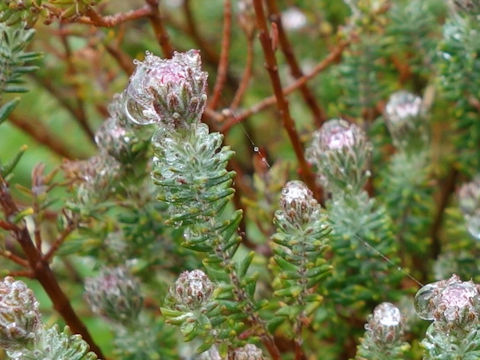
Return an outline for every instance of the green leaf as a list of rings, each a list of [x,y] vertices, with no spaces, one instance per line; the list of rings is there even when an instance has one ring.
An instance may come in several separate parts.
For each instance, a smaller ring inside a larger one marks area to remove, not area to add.
[[[16,98],[6,103],[0,107],[0,124],[6,120],[7,120],[8,116],[12,113],[15,108],[20,101],[20,98]]]

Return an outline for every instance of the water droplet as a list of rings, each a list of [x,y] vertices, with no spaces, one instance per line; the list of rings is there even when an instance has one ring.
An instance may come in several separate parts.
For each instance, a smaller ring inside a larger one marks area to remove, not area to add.
[[[414,304],[417,314],[421,319],[428,320],[433,320],[433,313],[434,307],[433,300],[437,295],[438,291],[437,290],[438,288],[436,283],[432,283],[425,286],[420,289],[417,293],[415,297]]]

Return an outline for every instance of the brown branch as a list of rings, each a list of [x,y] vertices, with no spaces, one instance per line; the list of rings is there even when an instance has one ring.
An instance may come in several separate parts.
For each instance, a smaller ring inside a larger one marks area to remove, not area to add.
[[[86,122],[85,115],[81,110],[71,105],[64,95],[49,82],[42,78],[32,74],[32,78],[40,85],[56,98],[60,105],[62,105],[72,116],[78,124],[84,131],[88,136],[88,137],[94,144],[94,133]]]
[[[339,60],[345,48],[349,45],[349,41],[343,41],[330,52],[325,59],[324,59],[312,69],[312,71],[297,80],[292,84],[283,89],[283,95],[285,96],[290,94],[297,90],[297,89],[333,64]],[[255,114],[277,103],[276,96],[270,96],[249,108],[237,114],[227,114],[231,117],[220,129],[222,133],[229,132],[230,128],[254,114]],[[214,119],[219,120],[223,119],[221,114],[207,112],[207,115],[212,116]]]
[[[39,249],[35,248],[25,223],[20,226],[16,230],[12,232],[15,238],[21,247],[28,261],[30,267],[34,274],[35,279],[39,281],[51,300],[55,308],[61,315],[72,331],[82,336],[83,340],[89,344],[92,351],[96,353],[99,358],[104,358],[100,349],[93,340],[85,325],[77,315],[73,309],[68,298],[60,287],[54,274],[50,268],[48,263],[43,259]],[[19,209],[11,196],[8,185],[4,179],[0,175],[0,204],[5,214],[5,218],[13,218],[19,213]]]
[[[34,279],[34,273],[30,270],[20,270],[18,271],[13,271],[9,272],[7,276],[13,277],[15,278],[20,277],[24,277]]]
[[[170,40],[161,15],[159,9],[158,0],[146,0],[147,3],[150,9],[150,13],[149,18],[155,35],[159,44],[162,49],[163,53],[166,58],[172,58],[174,50],[170,42]]]
[[[5,251],[0,251],[0,256],[1,256],[12,261],[21,266],[24,267],[28,268],[29,266],[29,264],[27,260],[22,258],[21,257],[14,254],[7,250],[3,250]]]
[[[77,111],[78,117],[77,117],[79,125],[83,128],[86,133],[90,138],[93,143],[95,135],[93,131],[88,123],[87,117],[85,109],[85,102],[80,94],[80,90],[78,84],[74,84],[73,88],[74,87],[76,94],[75,98],[77,103]],[[78,73],[74,63],[72,51],[68,42],[66,36],[60,36],[60,39],[65,51],[65,57],[69,73],[74,77]]]
[[[64,242],[68,236],[69,235],[77,228],[77,222],[73,221],[69,221],[69,222],[67,226],[59,235],[55,241],[51,244],[50,248],[47,253],[43,256],[44,261],[50,262],[55,254],[56,252]]]
[[[277,103],[277,106],[281,116],[285,130],[287,131],[288,135],[301,169],[301,175],[307,185],[314,193],[318,200],[322,200],[322,191],[316,184],[314,175],[311,168],[304,157],[304,150],[296,129],[295,125],[290,113],[288,102],[283,92],[279,75],[277,63],[272,45],[272,41],[268,32],[268,28],[264,12],[263,5],[261,0],[253,0],[255,10],[257,23],[257,27],[259,31],[259,37],[265,57],[266,62],[265,66],[269,74]]]
[[[440,199],[438,204],[438,208],[432,226],[430,234],[432,240],[431,251],[431,255],[433,259],[437,259],[441,252],[441,243],[439,235],[443,221],[445,210],[449,202],[450,198],[452,194],[455,190],[456,182],[459,174],[456,168],[452,167],[450,170],[441,190]]]
[[[216,52],[211,48],[209,44],[200,34],[194,18],[192,13],[190,0],[183,0],[183,11],[186,19],[187,25],[187,29],[189,33],[193,39],[201,49],[203,52],[203,57],[209,62],[213,64],[218,64],[220,60]]]
[[[48,129],[44,125],[44,124],[37,119],[28,119],[23,117],[16,114],[11,114],[9,118],[9,122],[30,136],[36,141],[41,144],[47,147],[52,151],[58,155],[65,158],[69,159],[73,159],[78,157],[71,153],[70,147],[65,144],[56,137],[52,135]]]
[[[211,109],[215,109],[217,106],[220,99],[221,95],[223,89],[227,78],[228,62],[230,48],[231,36],[231,19],[232,21],[231,0],[225,0],[224,5],[224,22],[222,39],[221,50],[220,58],[217,71],[217,76],[212,96],[210,102],[207,106]]]
[[[109,54],[113,57],[124,72],[129,76],[134,72],[135,68],[132,59],[117,46],[114,46],[108,43],[104,43],[105,48]]]
[[[290,69],[292,75],[296,80],[304,76],[303,72],[296,58],[291,44],[284,29],[280,13],[277,5],[276,0],[267,0],[266,2],[270,20],[277,25],[278,37],[281,49],[284,54]],[[327,120],[324,110],[320,107],[316,100],[314,95],[306,83],[300,86],[299,89],[305,102],[313,113],[314,120],[317,127],[321,126],[323,122]]]
[[[236,91],[233,99],[229,108],[232,111],[236,110],[241,102],[244,95],[248,87],[252,73],[254,54],[253,37],[247,35],[247,49],[246,64],[238,87]]]
[[[135,20],[142,18],[147,17],[152,15],[152,10],[150,6],[146,5],[138,9],[132,10],[125,12],[107,16],[103,16],[96,11],[93,7],[89,7],[86,12],[87,17],[83,16],[79,18],[72,20],[75,22],[92,25],[99,27],[105,27],[109,28],[128,21]]]

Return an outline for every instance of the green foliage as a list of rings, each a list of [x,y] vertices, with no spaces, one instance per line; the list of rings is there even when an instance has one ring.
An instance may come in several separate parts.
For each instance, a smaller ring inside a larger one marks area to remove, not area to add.
[[[34,349],[10,354],[10,359],[15,360],[93,360],[97,359],[94,353],[88,351],[89,347],[82,339],[79,335],[72,335],[68,327],[66,327],[61,333],[56,325],[50,328],[50,329],[42,331],[40,338],[36,344]]]
[[[4,22],[0,22],[0,93],[0,123],[6,120],[19,101],[17,97],[5,103],[2,100],[1,93],[22,93],[28,90],[23,84],[21,77],[25,74],[35,71],[37,67],[31,63],[41,58],[38,52],[25,51],[27,45],[31,42],[35,32],[33,29],[26,29],[24,23],[20,23],[13,25],[9,25]]]
[[[63,290],[107,359],[130,360],[316,359],[401,360],[479,359],[478,308],[477,284],[467,283],[467,297],[452,287],[453,301],[446,306],[442,284],[429,316],[407,304],[421,282],[444,279],[454,274],[480,281],[477,204],[467,195],[467,205],[456,201],[456,189],[480,171],[480,82],[478,1],[397,0],[269,1],[279,8],[266,19],[277,65],[265,70],[251,1],[222,1],[191,1],[0,0],[0,123],[7,121],[0,133],[0,255],[3,274],[31,277],[47,324],[72,321],[59,310],[64,308],[41,276],[47,268],[56,275],[49,278]],[[18,307],[13,318],[21,333],[8,355],[14,359],[95,359],[84,341],[56,327],[31,331],[21,320],[25,306]],[[280,122],[286,110],[273,96],[269,75],[278,70],[294,126]],[[308,176],[307,166],[297,169],[304,147],[318,184]],[[376,311],[390,300],[401,308],[402,320],[390,311]],[[8,338],[11,315],[2,308],[2,334]],[[46,54],[42,69],[26,84],[42,51]],[[231,41],[222,41],[222,26],[228,25],[231,12]],[[19,141],[37,144],[25,155]],[[393,110],[388,106],[394,94],[403,94]],[[216,104],[206,99],[220,87]],[[295,59],[306,78],[291,69]],[[106,272],[101,269],[120,267],[129,272]],[[284,29],[269,23],[281,17]],[[25,238],[31,238],[32,247],[25,253]],[[291,43],[285,51],[283,29]],[[264,110],[276,104],[281,113]],[[295,178],[310,180],[309,189]],[[250,12],[240,20],[243,4]],[[434,321],[431,325],[419,322],[418,317]],[[424,97],[406,95],[404,88]],[[35,266],[30,263],[31,254],[37,255]],[[40,317],[34,310],[27,319]],[[184,52],[170,54],[170,47]],[[79,295],[86,283],[86,297]]]
[[[283,208],[277,211],[274,220],[277,230],[273,237],[274,242],[278,245],[274,249],[274,260],[276,267],[276,282],[274,286],[278,289],[273,293],[279,300],[285,303],[276,313],[277,316],[288,318],[291,322],[298,322],[300,317],[308,317],[321,305],[322,297],[317,294],[314,288],[318,288],[321,281],[331,270],[330,266],[325,258],[325,251],[328,243],[327,236],[330,231],[327,220],[320,207],[303,183],[292,181],[285,186],[281,202]]]

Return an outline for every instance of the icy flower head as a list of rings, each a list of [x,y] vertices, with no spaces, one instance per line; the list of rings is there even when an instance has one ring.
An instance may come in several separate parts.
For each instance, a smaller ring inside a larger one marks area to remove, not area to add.
[[[335,190],[351,190],[358,191],[364,184],[369,174],[367,169],[369,160],[372,150],[372,146],[368,141],[366,135],[362,129],[356,125],[341,119],[332,119],[323,124],[322,128],[314,133],[312,141],[306,153],[308,161],[316,166],[319,174],[320,180],[327,189],[332,192]]]
[[[478,325],[480,313],[480,293],[478,287],[472,281],[462,282],[457,275],[452,275],[451,279],[436,282],[422,287],[417,293],[415,297],[415,306],[418,316],[425,320],[434,320],[434,323],[445,329],[458,328],[466,329]]]
[[[6,277],[0,284],[0,346],[6,349],[13,350],[24,347],[33,342],[37,336],[37,332],[41,326],[41,320],[39,310],[39,304],[31,290],[21,281],[16,281],[11,277]]]
[[[426,118],[423,109],[423,103],[421,98],[415,95],[405,91],[398,91],[391,95],[385,109],[386,120],[386,124],[394,142],[395,146],[402,149],[406,149],[412,145],[424,143],[428,140],[428,134],[426,126]]]
[[[281,214],[277,214],[277,216],[284,215],[292,223],[301,224],[309,222],[311,220],[312,214],[316,214],[319,209],[319,205],[313,196],[312,192],[302,181],[294,180],[287,183],[282,190],[280,201],[281,210]]]
[[[235,349],[233,359],[236,360],[263,360],[264,358],[262,351],[256,346],[252,344],[248,344],[240,348]]]
[[[87,279],[85,283],[85,297],[91,308],[94,313],[123,324],[127,324],[135,320],[138,316],[143,305],[143,300],[140,290],[140,286],[137,280],[131,276],[127,269],[123,267],[117,267],[115,268],[107,268],[102,271],[98,277]]]
[[[209,279],[207,275],[202,270],[195,270],[191,271],[186,271],[181,274],[175,283],[173,288],[170,290],[179,307],[185,307],[190,310],[196,310],[207,304],[215,288],[214,284]]]
[[[471,182],[463,185],[458,192],[459,204],[461,210],[465,219],[467,226],[467,228],[471,235],[480,240],[480,176],[478,176]]]
[[[207,81],[207,73],[201,70],[201,60],[199,51],[193,50],[183,53],[176,52],[171,59],[162,59],[147,52],[144,62],[136,62],[137,67],[126,90],[125,108],[127,117],[136,124],[142,125],[155,123],[167,128],[187,127],[191,124],[199,121],[205,108],[207,97],[206,93]]]
[[[95,135],[95,141],[100,150],[107,153],[121,163],[127,163],[131,162],[141,153],[146,149],[148,143],[149,133],[143,128],[131,123],[127,118],[125,112],[124,103],[125,99],[123,94],[116,94],[108,109],[110,117],[100,126]]]
[[[374,310],[373,315],[370,315],[369,320],[365,327],[371,337],[376,343],[383,344],[392,343],[400,339],[403,332],[403,319],[399,309],[391,303],[386,302],[377,306]]]

